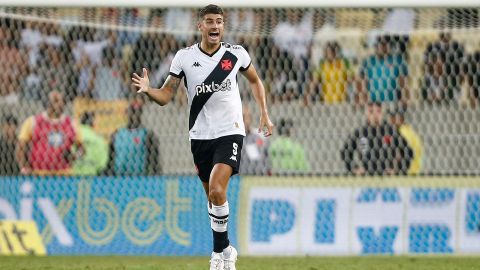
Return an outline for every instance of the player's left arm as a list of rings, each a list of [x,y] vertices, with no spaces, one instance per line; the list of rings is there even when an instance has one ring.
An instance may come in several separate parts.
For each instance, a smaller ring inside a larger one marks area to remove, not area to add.
[[[248,80],[254,97],[259,108],[261,113],[260,120],[259,132],[263,131],[265,137],[269,136],[273,134],[273,128],[274,126],[272,122],[269,117],[266,102],[266,98],[265,89],[261,80],[252,64],[250,64],[248,68],[242,73]]]

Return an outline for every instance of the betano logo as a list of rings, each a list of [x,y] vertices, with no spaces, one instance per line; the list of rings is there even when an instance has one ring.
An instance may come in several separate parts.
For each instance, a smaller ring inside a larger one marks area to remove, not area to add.
[[[195,88],[196,94],[198,96],[201,94],[206,93],[210,93],[222,91],[230,91],[231,89],[231,83],[230,79],[228,79],[219,84],[218,84],[214,82],[213,81],[209,84],[202,83],[201,85],[197,85]]]

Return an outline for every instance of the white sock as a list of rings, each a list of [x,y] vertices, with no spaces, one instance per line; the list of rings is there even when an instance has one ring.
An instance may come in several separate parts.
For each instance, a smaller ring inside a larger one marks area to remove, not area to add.
[[[211,227],[214,231],[219,232],[223,232],[227,231],[228,218],[229,212],[229,208],[228,201],[227,201],[222,205],[217,206],[212,204],[212,206],[209,213],[210,214],[211,222]]]
[[[211,225],[213,236],[213,252],[217,252],[222,254],[224,249],[229,246],[229,243],[227,227],[228,222],[229,210],[228,202],[227,201],[222,205],[211,205],[210,211],[209,216],[210,214]]]

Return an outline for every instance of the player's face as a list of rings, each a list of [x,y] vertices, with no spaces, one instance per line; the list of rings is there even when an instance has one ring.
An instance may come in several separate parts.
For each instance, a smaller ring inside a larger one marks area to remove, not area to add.
[[[380,106],[369,105],[366,109],[366,115],[368,123],[369,123],[372,125],[377,125],[381,123],[382,121],[383,116],[382,113],[382,109]]]
[[[222,39],[224,30],[224,22],[223,15],[217,14],[206,14],[200,22],[199,21],[198,27],[202,34],[202,40],[207,41],[208,45],[209,44],[215,45],[220,43]]]
[[[63,113],[64,109],[64,103],[63,96],[60,94],[54,93],[56,94],[51,94],[50,99],[50,105],[54,114],[59,115]]]

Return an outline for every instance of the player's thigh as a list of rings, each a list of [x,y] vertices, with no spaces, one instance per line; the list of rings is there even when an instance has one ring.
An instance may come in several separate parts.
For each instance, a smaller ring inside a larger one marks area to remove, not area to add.
[[[212,146],[212,140],[191,140],[191,150],[193,157],[195,166],[199,177],[202,182],[208,183],[209,181],[210,174],[213,168],[213,156],[214,152]]]
[[[230,136],[225,136],[217,139],[214,146],[213,163],[214,165],[220,163],[229,165],[232,169],[232,175],[237,174],[240,168],[241,152],[243,144],[243,140],[244,136],[240,135],[228,135]]]

